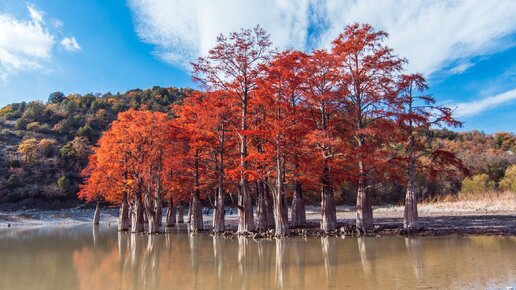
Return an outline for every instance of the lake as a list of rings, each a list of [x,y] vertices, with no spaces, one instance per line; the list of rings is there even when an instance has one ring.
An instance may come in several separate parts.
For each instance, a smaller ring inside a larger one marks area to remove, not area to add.
[[[118,233],[115,226],[102,225],[95,228],[89,225],[40,228],[5,228],[0,231],[0,289],[10,290],[37,289],[136,289],[339,289],[348,288],[352,289],[473,288],[516,287],[516,238],[491,236],[454,236],[405,238],[396,237],[336,238],[337,237],[272,240],[256,240],[241,238],[212,237],[206,234],[189,235],[184,226],[172,228],[164,234],[150,236]]]

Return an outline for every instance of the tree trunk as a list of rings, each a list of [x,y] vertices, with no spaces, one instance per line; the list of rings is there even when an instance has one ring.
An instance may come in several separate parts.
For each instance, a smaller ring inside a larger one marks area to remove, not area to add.
[[[192,215],[192,201],[190,200],[188,204],[187,217],[187,223],[189,224],[191,223]]]
[[[321,230],[328,231],[335,230],[336,226],[336,208],[333,189],[331,182],[330,173],[330,169],[328,165],[325,165],[323,169],[321,201],[322,218],[321,225]]]
[[[182,203],[181,202],[178,206],[178,217],[177,222],[180,223],[184,223],[184,207]]]
[[[170,197],[166,213],[166,227],[171,227],[175,225],[176,219],[175,212],[175,208],[172,197],[171,199]]]
[[[130,217],[128,203],[127,198],[127,194],[125,191],[123,194],[123,198],[122,202],[120,206],[119,218],[118,229],[120,231],[128,231],[130,226]]]
[[[100,203],[97,199],[96,206],[93,219],[93,225],[99,225],[100,219]]]
[[[131,231],[134,233],[139,233],[144,231],[143,210],[143,206],[142,206],[140,194],[135,194],[133,205],[133,208],[131,214],[132,214]]]
[[[190,225],[190,230],[196,232],[204,229],[203,225],[202,206],[200,201],[199,180],[199,161],[198,154],[196,151],[196,156],[194,162],[194,189],[190,209],[191,220]]]
[[[219,150],[220,152],[218,168],[218,183],[216,196],[215,201],[215,207],[213,219],[213,231],[217,233],[225,231],[225,218],[224,195],[224,189],[223,191],[224,180],[224,123],[222,123],[222,130],[220,142],[220,146]]]
[[[252,201],[250,196],[248,182],[246,172],[241,172],[239,187],[240,187],[238,202],[238,233],[246,233],[254,230],[254,221]],[[248,170],[247,157],[247,139],[245,134],[241,133],[240,138],[240,164],[243,171]],[[247,130],[247,125],[246,121],[247,115],[247,91],[245,91],[243,97],[241,121],[241,131],[244,132]]]
[[[300,181],[296,181],[295,184],[295,188],[293,197],[292,202],[292,226],[295,227],[301,227],[306,225],[306,213],[305,206],[302,194],[302,186]]]
[[[161,198],[158,198],[156,202],[155,209],[155,217],[158,228],[162,225],[162,202]]]
[[[273,200],[268,183],[265,184],[265,189],[264,194],[266,210],[267,220],[267,228],[271,228],[275,226],[274,214],[273,205]]]
[[[219,192],[217,195],[216,200],[213,224],[213,231],[217,233],[219,233],[225,231],[225,218],[224,197],[223,193]]]
[[[275,185],[276,189],[274,192],[273,200],[274,206],[275,228],[275,237],[283,237],[289,234],[288,218],[288,212],[287,205],[285,201],[284,193],[283,178],[283,168],[282,166],[279,142],[280,141],[276,140],[276,183]]]
[[[191,214],[192,218],[191,219],[190,226],[190,230],[196,232],[204,229],[203,222],[202,210],[202,206],[199,198],[198,197],[194,197],[192,201]]]
[[[366,231],[366,230],[371,228],[373,223],[373,218],[372,207],[370,202],[369,197],[366,192],[366,175],[363,163],[362,161],[359,161],[359,178],[357,195],[356,214],[356,227],[362,229],[362,231]]]
[[[145,215],[147,219],[148,227],[148,233],[152,234],[155,233],[159,232],[159,228],[157,219],[156,218],[157,215],[155,211],[156,206],[154,201],[152,199],[151,195],[147,193],[146,195],[145,193],[144,203],[145,211]]]
[[[258,181],[260,182],[256,182],[257,198],[256,204],[257,208],[256,207],[257,221],[257,227],[259,230],[263,230],[267,228],[267,214],[266,199],[264,185],[263,181]]]
[[[410,229],[411,228],[417,228],[418,226],[417,196],[415,190],[415,162],[413,154],[414,146],[414,137],[411,132],[409,139],[408,155],[409,163],[408,170],[409,175],[406,194],[405,200],[404,217],[404,228]]]

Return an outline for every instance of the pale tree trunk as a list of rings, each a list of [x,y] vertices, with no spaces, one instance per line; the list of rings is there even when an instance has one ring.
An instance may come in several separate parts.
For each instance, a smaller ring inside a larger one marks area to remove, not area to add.
[[[128,193],[124,192],[122,202],[120,206],[119,218],[118,229],[120,231],[128,231],[130,226],[130,219],[129,208],[127,198],[127,194]]]
[[[199,162],[198,153],[196,153],[194,164],[194,189],[191,204],[190,211],[191,219],[190,226],[190,230],[195,232],[204,229],[203,224],[202,208],[200,200],[199,181]]]
[[[182,203],[181,202],[178,206],[178,217],[177,222],[180,223],[184,223],[184,207]]]
[[[98,199],[96,202],[96,206],[93,219],[93,225],[99,225],[100,219],[100,203]]]
[[[192,213],[191,211],[192,218],[190,224],[190,230],[195,232],[204,229],[203,223],[202,208],[201,203],[199,198],[194,196],[193,200],[192,201]]]
[[[300,181],[296,181],[294,186],[295,186],[292,202],[292,226],[294,227],[298,227],[305,226],[306,224],[306,213],[305,206],[302,194],[302,185]]]
[[[166,225],[167,227],[171,227],[175,225],[176,219],[175,212],[175,208],[172,197],[169,200],[169,201],[166,213]]]
[[[412,133],[411,133],[409,141],[408,154],[409,163],[408,172],[409,175],[405,200],[404,217],[404,228],[410,229],[418,227],[418,219],[417,202],[417,198],[415,190],[415,163],[413,151],[414,149],[414,137]]]
[[[283,176],[283,171],[280,151],[279,142],[277,139],[276,144],[276,181],[273,199],[274,206],[275,228],[275,235],[278,237],[283,237],[289,234],[288,218],[288,210],[286,206],[284,195]]]
[[[145,214],[147,218],[148,226],[148,233],[152,234],[155,233],[159,232],[159,229],[158,222],[156,219],[156,214],[155,210],[156,206],[150,194],[145,194],[144,202],[145,210]]]
[[[248,182],[246,172],[242,172],[240,179],[240,188],[238,202],[238,233],[245,233],[250,232],[254,230],[254,222],[253,209],[251,197],[249,190]],[[247,159],[247,140],[246,135],[242,133],[240,136],[240,163],[241,167],[244,171],[248,169]],[[247,90],[243,97],[241,121],[241,129],[244,133],[247,129],[247,125],[246,121],[247,115]]]
[[[135,233],[139,233],[144,231],[143,212],[143,207],[141,201],[140,194],[135,194],[134,200],[131,213],[132,217],[131,228],[131,232]]]
[[[373,216],[371,203],[370,202],[369,197],[366,192],[366,179],[364,166],[362,161],[359,161],[359,178],[357,194],[356,209],[356,227],[360,229],[364,232],[372,227]]]
[[[162,200],[160,192],[158,190],[158,195],[155,206],[155,217],[158,228],[162,225]]]
[[[328,231],[335,230],[336,226],[336,206],[335,204],[333,188],[331,183],[330,170],[329,166],[325,165],[323,169],[322,185],[321,200],[321,206],[322,214],[321,229],[324,231]]]
[[[263,230],[267,228],[267,211],[266,194],[263,181],[258,181],[260,182],[256,182],[257,198],[257,207],[256,211],[257,217],[257,227],[259,230]]]
[[[267,220],[267,228],[271,228],[275,226],[274,214],[272,193],[270,192],[270,188],[267,182],[265,185],[265,189],[264,194],[266,210]]]
[[[224,209],[225,211],[224,204],[224,198],[223,191],[222,193],[220,188],[216,198],[216,200],[213,224],[213,231],[219,233],[219,232],[223,232],[225,229],[225,216]]]
[[[190,200],[188,204],[187,217],[187,223],[189,224],[191,223],[192,215],[192,200]]]
[[[213,231],[217,233],[225,231],[225,223],[224,192],[223,188],[224,182],[224,143],[225,139],[224,130],[224,124],[222,124],[222,131],[220,141],[220,146],[219,150],[220,152],[218,168],[218,183],[216,196],[215,201],[215,207],[213,219]]]

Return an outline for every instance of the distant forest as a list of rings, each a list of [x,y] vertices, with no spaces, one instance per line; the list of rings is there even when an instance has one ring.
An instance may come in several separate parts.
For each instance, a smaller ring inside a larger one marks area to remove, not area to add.
[[[73,94],[66,96],[60,92],[51,93],[46,103],[38,101],[16,103],[8,105],[0,109],[0,203],[21,203],[30,207],[35,200],[43,201],[50,200],[52,204],[77,201],[77,192],[82,181],[81,172],[86,166],[92,147],[103,133],[117,117],[118,113],[131,109],[156,111],[170,113],[170,105],[181,103],[191,90],[187,89],[153,87],[145,90],[136,89],[120,94]],[[479,131],[457,132],[444,129],[427,131],[428,141],[433,148],[447,150],[456,154],[470,172],[470,176],[466,177],[452,169],[430,179],[422,176],[417,178],[417,184],[421,191],[423,199],[433,199],[456,194],[460,192],[473,192],[497,190],[516,190],[511,182],[503,182],[504,177],[510,166],[516,164],[516,137],[513,133],[503,132],[489,135]],[[398,202],[404,195],[404,187],[396,182],[389,183],[383,182],[371,189],[371,195],[376,203]],[[356,188],[343,182],[336,190],[336,199],[338,203],[354,204],[356,197]],[[319,192],[306,195],[307,202],[315,204],[319,198]]]

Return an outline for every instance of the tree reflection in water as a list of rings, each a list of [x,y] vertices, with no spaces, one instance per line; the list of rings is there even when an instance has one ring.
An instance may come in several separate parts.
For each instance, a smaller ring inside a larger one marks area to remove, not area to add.
[[[420,282],[424,282],[424,265],[423,258],[421,250],[421,239],[417,237],[413,237],[411,238],[404,238],[408,254],[416,279]]]
[[[445,275],[436,276],[427,273],[456,273],[476,283],[482,283],[481,276],[485,279],[499,273],[510,277],[510,271],[496,271],[490,267],[480,267],[466,268],[463,263],[478,252],[478,247],[498,251],[495,255],[475,256],[483,263],[495,263],[499,260],[509,265],[511,257],[502,255],[500,251],[504,246],[506,252],[512,240],[484,240],[480,243],[474,238],[450,238],[434,239],[410,238],[360,238],[342,239],[331,237],[300,239],[289,239],[255,240],[243,237],[229,238],[201,234],[193,235],[182,232],[168,232],[162,235],[137,235],[126,233],[108,235],[93,231],[93,239],[72,249],[72,260],[78,288],[91,290],[102,289],[203,289],[297,289],[385,287],[401,288],[422,286],[427,287],[453,285],[459,287],[478,284],[454,284],[454,280]],[[425,268],[425,261],[429,264],[442,266]]]

